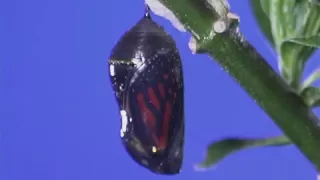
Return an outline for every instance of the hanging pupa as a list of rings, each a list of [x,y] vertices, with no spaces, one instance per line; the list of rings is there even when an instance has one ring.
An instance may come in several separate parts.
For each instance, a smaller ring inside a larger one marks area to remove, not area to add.
[[[108,63],[109,67],[109,73],[117,103],[120,110],[121,120],[120,135],[124,146],[128,153],[137,163],[155,173],[160,174],[179,174],[183,160],[184,132],[184,87],[182,65],[179,53],[174,41],[171,36],[166,33],[163,28],[151,19],[149,7],[146,5],[145,15],[132,28],[123,35],[112,50]]]

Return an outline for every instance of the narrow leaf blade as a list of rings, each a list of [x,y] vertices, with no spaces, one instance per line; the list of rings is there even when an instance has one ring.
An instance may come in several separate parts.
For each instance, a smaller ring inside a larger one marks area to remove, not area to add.
[[[207,168],[216,164],[221,160],[227,156],[233,153],[247,148],[254,147],[276,146],[282,146],[291,144],[291,141],[285,136],[279,136],[281,137],[269,138],[265,139],[249,138],[227,138],[210,144],[207,150],[206,156],[204,161],[196,165],[197,170],[198,169]]]
[[[270,1],[263,0],[263,2],[262,2],[258,0],[251,0],[251,8],[254,14],[261,29],[264,34],[270,43],[274,46],[274,42],[271,30],[271,24],[269,19],[268,16],[264,10],[265,8],[266,10],[269,6]]]
[[[320,47],[320,35],[316,35],[316,36],[307,37],[295,38],[288,40],[288,41],[298,44],[311,47],[318,48]]]
[[[301,89],[298,91],[301,92],[306,88],[310,87],[311,86],[316,82],[319,80],[320,80],[320,69],[317,69],[309,75],[304,81],[301,86]]]

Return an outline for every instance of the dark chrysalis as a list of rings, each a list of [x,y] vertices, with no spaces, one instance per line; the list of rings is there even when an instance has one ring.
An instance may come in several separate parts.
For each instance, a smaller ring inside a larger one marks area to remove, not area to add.
[[[159,174],[179,174],[183,160],[184,132],[184,85],[183,80],[182,65],[179,53],[172,37],[165,32],[163,28],[153,21],[150,16],[149,9],[146,4],[146,11],[141,20],[122,36],[113,49],[110,56],[108,64],[111,71],[109,71],[113,89],[120,109],[121,121],[121,127],[120,131],[122,142],[128,153],[136,162],[153,172]]]

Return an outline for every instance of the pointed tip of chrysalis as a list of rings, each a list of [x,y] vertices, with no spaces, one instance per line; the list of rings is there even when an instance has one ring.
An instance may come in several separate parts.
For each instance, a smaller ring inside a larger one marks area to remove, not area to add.
[[[146,18],[150,18],[148,19],[152,18],[150,16],[150,7],[146,4],[148,3],[145,3],[144,16]]]

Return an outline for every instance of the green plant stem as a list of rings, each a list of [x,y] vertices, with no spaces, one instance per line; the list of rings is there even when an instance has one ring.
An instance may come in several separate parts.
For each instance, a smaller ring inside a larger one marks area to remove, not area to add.
[[[198,45],[226,70],[256,102],[273,120],[282,130],[293,143],[295,143],[304,154],[314,165],[320,171],[320,124],[318,118],[312,113],[311,109],[306,106],[295,90],[290,87],[273,69],[255,49],[249,43],[245,41],[241,33],[234,29],[221,34],[216,34],[212,39],[208,38],[212,29],[212,25],[216,20],[220,19],[214,11],[205,0],[160,0],[164,5],[171,10],[186,28],[194,36],[197,41]]]

